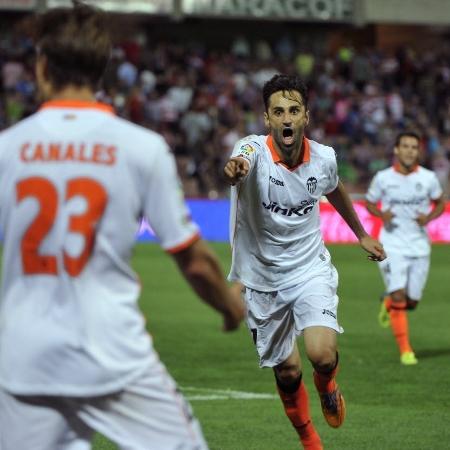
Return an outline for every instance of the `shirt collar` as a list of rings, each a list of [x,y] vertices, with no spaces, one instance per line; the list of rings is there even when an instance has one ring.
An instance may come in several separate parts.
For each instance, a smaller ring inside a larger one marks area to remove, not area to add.
[[[93,109],[102,111],[110,114],[114,114],[114,108],[107,104],[93,101],[77,100],[71,99],[69,100],[51,100],[46,102],[41,105],[40,110],[47,109],[59,109],[64,108],[87,109]]]
[[[394,171],[395,171],[403,175],[407,175],[409,174],[404,174],[401,172],[400,165],[397,161],[392,167],[393,167]],[[419,164],[415,164],[417,165],[414,165],[410,173],[417,172],[419,168]]]
[[[303,151],[302,156],[302,160],[294,167],[289,167],[284,164],[281,159],[275,148],[272,135],[267,135],[266,143],[270,151],[274,163],[278,163],[283,165],[291,170],[295,169],[302,164],[310,161],[310,145],[309,140],[305,137],[303,137],[302,147]]]

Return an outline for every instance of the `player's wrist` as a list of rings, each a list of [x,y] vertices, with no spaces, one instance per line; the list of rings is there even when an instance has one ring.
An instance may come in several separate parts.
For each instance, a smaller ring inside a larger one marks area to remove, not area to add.
[[[364,230],[362,231],[356,235],[358,240],[359,240],[360,243],[367,238],[371,236]]]

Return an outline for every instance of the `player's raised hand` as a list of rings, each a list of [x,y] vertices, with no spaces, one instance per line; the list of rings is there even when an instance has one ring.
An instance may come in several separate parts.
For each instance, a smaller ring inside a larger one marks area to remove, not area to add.
[[[383,246],[379,241],[369,236],[364,236],[360,241],[361,247],[369,254],[367,258],[373,261],[383,261],[386,257]]]
[[[224,168],[224,172],[225,178],[229,184],[234,185],[241,181],[244,177],[248,174],[250,166],[248,161],[241,157],[236,157],[230,159],[227,163]]]

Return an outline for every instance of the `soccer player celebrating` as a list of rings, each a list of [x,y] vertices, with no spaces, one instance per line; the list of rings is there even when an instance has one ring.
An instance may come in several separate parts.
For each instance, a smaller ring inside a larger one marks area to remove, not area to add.
[[[129,264],[141,216],[146,214],[163,248],[173,256],[183,274],[197,293],[223,315],[225,331],[235,329],[245,315],[245,306],[240,296],[228,288],[217,258],[199,237],[198,228],[190,219],[178,181],[174,159],[162,137],[116,117],[111,107],[95,102],[94,92],[107,64],[111,49],[104,13],[75,1],[73,8],[51,10],[38,18],[36,76],[40,94],[46,101],[37,113],[0,134],[0,224],[4,237],[0,315],[0,449],[5,450],[39,450],[88,449],[95,430],[101,432],[122,448],[140,450],[207,449],[199,424],[154,350],[137,304],[141,283]]]
[[[418,362],[409,341],[407,310],[414,310],[420,300],[427,277],[430,261],[430,243],[425,227],[430,221],[440,216],[444,210],[445,204],[443,193],[436,175],[431,171],[418,165],[420,149],[420,138],[415,132],[401,132],[396,140],[394,151],[397,160],[394,166],[378,172],[372,181],[367,194],[367,208],[370,213],[382,219],[383,223],[380,239],[386,249],[389,257],[379,264],[388,295],[384,296],[379,315],[380,326],[387,328],[390,324],[400,352],[400,362],[405,365],[414,365]],[[376,205],[381,202],[380,208]]]
[[[263,86],[264,118],[270,135],[264,136],[251,135],[237,142],[224,170],[225,177],[231,185],[232,204],[230,237],[232,245],[232,264],[229,279],[242,285],[248,312],[248,325],[253,335],[261,367],[273,367],[279,394],[288,417],[296,430],[305,449],[314,450],[322,449],[321,440],[311,421],[307,392],[302,379],[302,371],[296,336],[303,334],[306,353],[314,368],[314,382],[319,394],[323,413],[329,425],[336,428],[342,425],[345,415],[344,399],[335,380],[338,369],[337,333],[343,332],[337,321],[338,298],[336,294],[338,277],[322,238],[320,230],[319,203],[321,196],[325,195],[358,237],[361,247],[369,253],[369,258],[378,261],[385,258],[383,246],[365,232],[342,184],[338,179],[335,153],[333,149],[308,139],[303,135],[309,120],[307,91],[302,81],[296,76],[276,75]]]

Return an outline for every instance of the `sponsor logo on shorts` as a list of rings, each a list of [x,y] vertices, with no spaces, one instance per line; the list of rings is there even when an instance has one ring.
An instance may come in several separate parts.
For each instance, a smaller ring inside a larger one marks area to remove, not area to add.
[[[324,309],[323,308],[322,314],[324,315],[326,314],[334,318],[335,319],[336,319],[336,315],[332,312],[330,310]]]
[[[280,186],[284,186],[284,182],[280,180],[276,179],[271,176],[269,176],[269,180],[274,184]]]
[[[316,198],[311,200],[306,200],[302,201],[300,205],[290,208],[281,206],[276,201],[272,201],[268,204],[262,201],[264,208],[274,213],[280,214],[286,216],[291,216],[293,215],[298,216],[302,216],[306,215],[311,212],[317,202]]]

